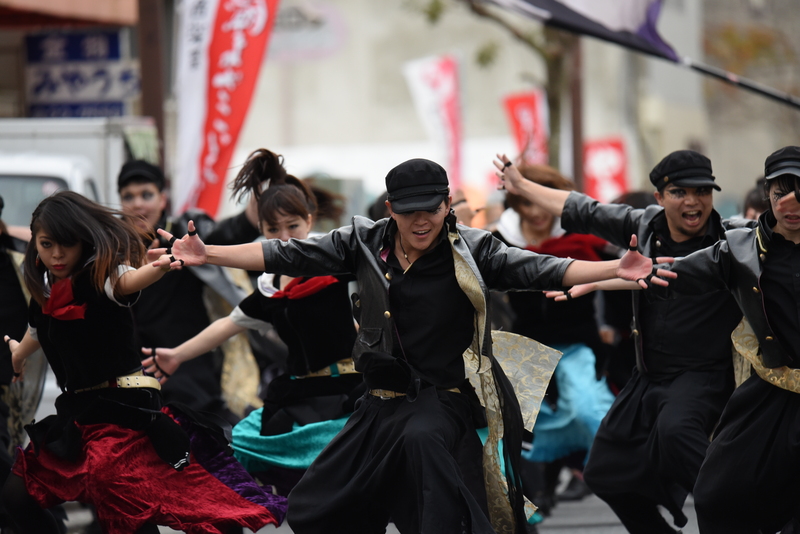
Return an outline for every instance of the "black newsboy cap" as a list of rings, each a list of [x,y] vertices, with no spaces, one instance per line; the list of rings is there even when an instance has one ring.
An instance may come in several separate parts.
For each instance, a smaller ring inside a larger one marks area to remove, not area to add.
[[[388,196],[392,211],[396,213],[408,213],[416,211],[433,211],[449,194],[449,184],[446,172],[440,165],[432,161],[424,159],[413,159],[402,163],[390,170],[385,179]]]
[[[125,163],[122,167],[118,176],[118,191],[125,187],[131,182],[138,183],[154,183],[160,192],[164,189],[166,180],[164,174],[160,168],[144,160],[132,160]]]
[[[715,182],[710,161],[706,156],[691,150],[679,150],[669,154],[660,161],[653,169],[650,174],[650,180],[659,191],[669,184],[674,184],[686,187],[712,187],[717,190],[722,190]]]
[[[768,156],[765,162],[765,176],[766,180],[773,179],[786,174],[800,176],[800,147],[794,146],[787,146],[780,149]]]

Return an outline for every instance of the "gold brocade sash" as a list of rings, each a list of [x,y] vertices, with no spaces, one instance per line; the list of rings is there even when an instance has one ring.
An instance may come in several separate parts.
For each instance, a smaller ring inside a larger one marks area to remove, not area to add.
[[[226,340],[221,346],[224,356],[221,379],[222,396],[230,410],[239,417],[244,417],[249,409],[263,407],[263,402],[258,396],[258,391],[261,373],[250,346],[246,332],[242,332]],[[232,310],[230,305],[214,291],[205,284],[203,297],[205,306],[211,322],[219,318],[229,315]],[[252,286],[246,272],[238,269],[225,268],[231,276],[234,282],[248,292],[252,292]]]
[[[763,364],[759,342],[748,321],[744,317],[730,335],[735,349],[746,361],[750,363],[760,378],[773,385],[800,394],[800,369],[794,369],[784,366],[776,368],[766,368]]]
[[[515,517],[508,495],[507,484],[502,472],[498,441],[504,436],[504,424],[501,411],[501,405],[490,360],[480,355],[485,335],[487,305],[481,285],[469,264],[455,248],[454,242],[459,236],[455,233],[448,233],[452,247],[457,281],[475,308],[475,334],[471,346],[463,355],[467,375],[486,411],[488,426],[488,437],[483,449],[483,469],[490,519],[493,527],[498,534],[513,534],[515,530]],[[548,383],[561,356],[560,352],[525,337],[505,332],[492,331],[493,353],[512,384],[521,408],[524,427],[532,431]],[[528,517],[536,511],[536,507],[526,499],[525,510]]]

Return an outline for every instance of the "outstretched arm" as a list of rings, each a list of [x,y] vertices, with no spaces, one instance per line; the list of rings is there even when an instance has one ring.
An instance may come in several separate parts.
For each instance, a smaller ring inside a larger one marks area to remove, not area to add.
[[[178,270],[183,266],[179,261],[171,262],[169,256],[165,255],[161,255],[157,260],[151,263],[143,265],[137,269],[132,269],[125,272],[119,277],[114,287],[115,292],[119,295],[130,295],[144,289],[157,281],[167,272],[171,270]]]
[[[625,280],[617,278],[592,283],[576,285],[565,291],[545,291],[544,293],[547,298],[551,298],[559,302],[571,300],[600,290],[604,291],[625,290],[638,290],[643,289],[638,282]]]
[[[505,154],[498,154],[494,164],[497,169],[496,174],[501,179],[500,189],[504,189],[513,194],[520,195],[554,216],[560,217],[565,203],[570,192],[546,187],[524,178],[516,167]]]
[[[22,376],[24,371],[24,365],[27,358],[41,347],[39,342],[31,336],[29,329],[25,334],[21,342],[12,339],[6,334],[2,340],[7,343],[12,356],[12,364],[14,373],[14,377],[12,383],[22,380]]]
[[[150,356],[141,361],[145,371],[154,375],[161,383],[165,382],[178,368],[184,362],[190,360],[219,346],[227,339],[247,329],[237,325],[228,317],[224,317],[217,320],[195,336],[177,347],[172,349],[166,348],[142,348],[143,354]]]
[[[239,245],[206,245],[197,235],[193,221],[188,222],[188,234],[179,239],[163,229],[158,229],[158,233],[170,242],[171,246],[169,249],[155,249],[160,253],[169,257],[166,261],[162,259],[155,263],[162,265],[170,264],[171,258],[178,258],[178,263],[182,260],[186,266],[195,266],[209,264],[243,269],[253,271],[261,271],[265,269],[262,243],[256,242]]]
[[[636,250],[637,244],[637,237],[632,234],[628,252],[619,260],[598,262],[584,261],[575,261],[570,264],[563,277],[562,284],[572,286],[616,278],[637,282],[643,288],[648,288],[648,282],[667,287],[669,278],[677,278],[676,273],[663,269],[658,269],[653,274],[653,263],[651,259],[643,256]],[[660,258],[668,261],[672,258]]]

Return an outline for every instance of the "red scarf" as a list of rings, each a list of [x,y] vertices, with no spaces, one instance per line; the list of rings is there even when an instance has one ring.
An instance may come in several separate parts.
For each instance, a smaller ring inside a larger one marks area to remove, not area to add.
[[[526,248],[540,254],[546,254],[558,257],[589,261],[597,261],[602,260],[600,253],[607,244],[607,242],[596,236],[568,233],[561,236],[547,239],[537,246],[530,245]]]
[[[283,290],[277,292],[270,298],[279,298],[300,299],[309,296],[318,292],[330,285],[340,281],[334,276],[320,276],[309,278],[295,278],[290,281]]]
[[[75,320],[84,318],[87,306],[85,303],[80,305],[74,303],[74,299],[71,278],[66,278],[57,282],[51,286],[50,295],[42,309],[43,313],[59,320]]]

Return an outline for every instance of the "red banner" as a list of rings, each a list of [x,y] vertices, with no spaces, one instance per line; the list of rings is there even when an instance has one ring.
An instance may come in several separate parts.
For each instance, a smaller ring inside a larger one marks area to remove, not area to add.
[[[584,189],[586,194],[602,202],[610,202],[628,190],[627,179],[627,163],[623,140],[619,136],[600,140],[588,141],[584,143]]]
[[[447,162],[444,166],[448,174],[451,190],[457,190],[461,185],[461,163],[462,129],[459,67],[457,58],[447,55],[424,58],[408,62],[403,68],[418,114],[430,136],[435,141],[439,148],[444,150]]]
[[[535,90],[529,92],[511,95],[504,99],[504,103],[515,139],[517,144],[517,148],[523,162],[531,164],[548,164],[548,110],[544,90]]]
[[[200,176],[193,204],[214,217],[220,205],[227,170],[243,123],[249,106],[267,45],[277,14],[279,0],[219,0],[212,35],[208,49],[207,105],[202,148],[200,154]]]

